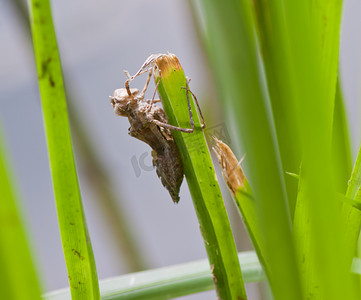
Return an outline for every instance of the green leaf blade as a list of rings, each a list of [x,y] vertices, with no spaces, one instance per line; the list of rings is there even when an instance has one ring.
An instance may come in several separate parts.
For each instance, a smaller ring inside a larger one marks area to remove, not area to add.
[[[102,299],[106,300],[135,299],[169,299],[206,291],[214,289],[214,285],[212,280],[212,276],[207,259],[204,259],[196,261],[139,272],[100,280],[100,286]],[[260,281],[266,279],[256,254],[252,251],[247,252],[239,252],[238,256],[245,282],[247,283]],[[62,300],[69,299],[69,288],[51,292],[44,295],[44,299],[49,300]],[[129,282],[133,283],[130,287]]]
[[[73,299],[99,299],[99,288],[94,258],[85,220],[74,161],[67,111],[63,80],[60,61],[52,19],[49,0],[33,0],[30,5],[31,21],[34,48],[45,128],[55,197],[60,231],[71,290]]]
[[[181,154],[185,174],[192,197],[194,205],[200,225],[200,229],[204,240],[215,283],[219,297],[223,299],[247,299],[234,241],[218,183],[210,156],[195,108],[192,101],[192,107],[195,129],[193,133],[185,133],[176,131],[172,132]],[[182,88],[186,87],[186,78],[177,58],[170,54],[159,58],[156,63],[161,75],[155,74],[156,83],[160,80],[158,91],[170,124],[189,129],[189,113],[187,105],[186,91]]]

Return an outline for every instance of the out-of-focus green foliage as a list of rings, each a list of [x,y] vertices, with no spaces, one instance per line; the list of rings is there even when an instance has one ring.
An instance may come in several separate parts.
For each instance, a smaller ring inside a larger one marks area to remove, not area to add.
[[[2,299],[19,300],[27,299],[32,300],[41,299],[41,291],[33,261],[32,262],[31,252],[29,248],[18,207],[14,186],[9,169],[8,157],[5,152],[3,138],[0,131],[0,189],[1,193],[0,208],[0,264],[1,268],[0,275],[0,291]]]

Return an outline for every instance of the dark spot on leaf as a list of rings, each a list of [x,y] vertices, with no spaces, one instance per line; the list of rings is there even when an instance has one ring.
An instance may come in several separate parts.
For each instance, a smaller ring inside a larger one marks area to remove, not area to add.
[[[84,260],[84,258],[80,253],[80,252],[74,249],[72,249],[72,252],[76,255],[82,260]]]
[[[48,67],[52,59],[51,58],[50,56],[47,60],[42,61],[41,66],[41,76],[40,74],[39,79],[44,78],[44,77],[48,71]]]
[[[49,77],[49,82],[52,87],[56,86],[55,85],[55,83],[51,75]]]

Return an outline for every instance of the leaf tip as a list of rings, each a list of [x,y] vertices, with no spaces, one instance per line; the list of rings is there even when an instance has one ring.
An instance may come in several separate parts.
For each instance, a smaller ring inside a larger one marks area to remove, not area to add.
[[[176,55],[171,53],[168,53],[157,58],[156,62],[157,68],[161,71],[162,77],[166,77],[172,72],[179,71],[177,70],[182,70],[182,67]]]
[[[237,191],[244,186],[244,182],[246,178],[240,165],[241,160],[240,163],[228,145],[219,140],[215,137],[213,137],[216,144],[213,148],[213,150],[215,153],[222,171],[222,174],[227,185],[233,195],[236,195]]]

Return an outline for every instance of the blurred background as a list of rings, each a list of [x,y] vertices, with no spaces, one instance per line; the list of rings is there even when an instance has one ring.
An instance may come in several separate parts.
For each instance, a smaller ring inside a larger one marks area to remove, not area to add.
[[[151,166],[150,147],[128,135],[129,120],[114,115],[109,97],[115,89],[123,87],[125,79],[123,69],[134,74],[150,54],[171,52],[177,55],[187,76],[192,78],[191,89],[198,96],[208,127],[237,150],[232,143],[232,134],[223,124],[210,71],[192,17],[192,13],[186,1],[146,0],[126,1],[65,0],[52,2],[53,15],[62,62],[71,117],[72,134],[82,196],[100,279],[123,274],[137,270],[166,266],[206,258],[206,254],[189,192],[185,180],[181,186],[181,202],[175,206]],[[26,15],[25,0],[0,0],[0,34],[2,43],[0,47],[0,125],[4,131],[22,209],[38,268],[44,284],[44,292],[68,286],[67,277],[58,228],[46,147],[35,66]],[[361,2],[357,0],[345,0],[344,5],[340,58],[341,76],[351,132],[352,146],[354,157],[360,141],[361,51]],[[250,250],[251,246],[222,179],[223,193],[237,240],[238,250]],[[215,291],[184,297],[184,299],[206,299],[215,298]],[[252,291],[251,299],[259,299],[258,285],[250,284],[246,288]],[[134,81],[133,87],[142,88],[146,77],[141,77]],[[149,89],[149,98],[155,88],[153,84]],[[240,159],[242,153],[236,153]]]

